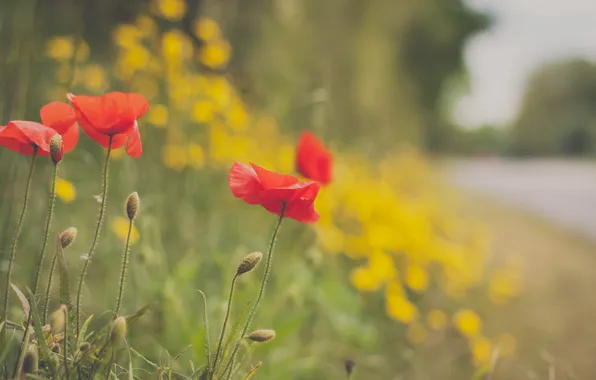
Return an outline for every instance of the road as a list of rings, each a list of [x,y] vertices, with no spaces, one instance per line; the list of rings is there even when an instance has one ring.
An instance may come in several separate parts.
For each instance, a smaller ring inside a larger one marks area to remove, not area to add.
[[[482,160],[456,161],[449,165],[448,175],[454,185],[463,189],[491,197],[503,202],[538,214],[555,223],[596,239],[596,162],[544,160],[515,161],[496,159],[480,159]]]

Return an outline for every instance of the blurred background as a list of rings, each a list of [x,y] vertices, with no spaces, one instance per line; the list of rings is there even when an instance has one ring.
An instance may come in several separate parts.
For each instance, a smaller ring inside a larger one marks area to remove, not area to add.
[[[583,0],[436,0],[367,2],[351,0],[101,0],[0,0],[0,125],[16,119],[39,120],[39,108],[50,101],[66,101],[65,93],[97,95],[110,91],[138,92],[148,98],[152,108],[139,122],[144,148],[143,156],[135,160],[116,150],[111,164],[107,219],[88,277],[84,300],[86,313],[106,319],[114,302],[127,221],[122,205],[129,193],[138,191],[143,209],[136,225],[123,312],[131,313],[152,301],[156,304],[129,333],[129,344],[155,362],[164,363],[182,351],[174,367],[182,372],[202,359],[202,303],[197,288],[207,293],[213,338],[218,332],[225,309],[228,284],[238,262],[247,252],[266,249],[275,218],[232,197],[227,186],[227,171],[234,161],[251,162],[275,171],[294,173],[295,144],[301,131],[312,130],[334,153],[334,181],[320,192],[316,205],[322,219],[311,227],[287,220],[279,237],[272,278],[254,327],[276,329],[277,340],[256,350],[250,362],[264,361],[256,379],[345,379],[345,360],[356,362],[354,379],[469,379],[476,378],[507,379],[583,379],[595,376],[595,288],[596,182],[592,157],[596,152],[596,4]],[[67,258],[72,277],[78,276],[96,221],[104,150],[82,134],[78,147],[61,162],[53,234],[75,225],[80,233]],[[52,167],[48,159],[40,161],[16,261],[14,283],[23,287],[30,282],[46,215]],[[3,148],[0,152],[0,204],[2,267],[6,271],[6,256],[22,200],[29,159]],[[237,316],[259,287],[257,275],[242,280],[232,316]],[[19,320],[21,312],[13,296],[11,319]],[[147,366],[141,358],[132,358],[136,367]]]

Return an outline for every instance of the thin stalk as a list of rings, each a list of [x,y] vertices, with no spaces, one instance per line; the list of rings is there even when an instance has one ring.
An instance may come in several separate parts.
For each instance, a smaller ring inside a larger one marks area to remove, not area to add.
[[[64,316],[65,320],[63,340],[63,359],[64,363],[65,379],[68,380],[70,376],[68,365],[68,359],[67,361],[68,355],[67,356],[68,342],[68,328],[69,324],[68,313],[68,308],[64,308]]]
[[[100,232],[105,214],[108,188],[108,180],[109,162],[113,138],[114,137],[110,136],[103,171],[103,182],[102,189],[100,210],[93,239],[85,260],[81,273],[78,285],[76,303],[76,333],[78,337],[80,330],[81,304],[82,289],[89,265],[90,263],[99,238]]]
[[[228,368],[232,369],[234,364],[235,357],[240,345],[241,340],[246,336],[264,293],[268,278],[270,274],[275,243],[283,220],[286,207],[285,201],[284,203],[270,242],[266,260],[265,270],[262,277],[258,295],[253,306],[250,311],[240,337],[235,346],[229,361],[225,368],[223,373],[225,374]],[[229,379],[232,374],[231,369],[227,378]]]
[[[59,249],[61,249],[59,241],[53,258],[49,273],[48,281],[45,295],[43,313],[43,323],[47,323],[47,318],[49,307],[51,289],[53,281],[53,276],[58,258],[59,254]]]
[[[122,262],[120,281],[119,286],[119,290],[114,313],[114,319],[118,318],[118,314],[123,296],[123,294],[127,269],[129,259],[130,249],[130,244],[131,234],[133,227],[133,219],[129,219],[129,223],[126,242]]]
[[[26,186],[25,191],[22,210],[16,228],[11,247],[9,263],[6,278],[4,299],[3,312],[3,321],[7,321],[8,317],[8,310],[9,292],[11,281],[12,269],[16,253],[17,246],[28,203],[30,189],[37,157],[37,146],[34,150]],[[4,341],[6,337],[6,329],[4,329],[2,334]]]
[[[33,293],[37,295],[38,286],[44,259],[49,238],[49,234],[51,223],[52,218],[54,210],[54,206],[56,193],[56,184],[58,169],[58,164],[55,164],[54,167],[53,174],[50,197],[50,203],[47,218],[46,220],[44,237],[39,255],[37,266],[36,273],[33,284]]]
[[[236,281],[238,277],[238,273],[236,273],[233,278],[231,284],[226,313],[223,324],[218,343],[216,352],[211,371],[210,379],[213,379],[217,365],[217,362],[220,354],[224,336],[227,324],[229,319],[233,297],[234,289]]]

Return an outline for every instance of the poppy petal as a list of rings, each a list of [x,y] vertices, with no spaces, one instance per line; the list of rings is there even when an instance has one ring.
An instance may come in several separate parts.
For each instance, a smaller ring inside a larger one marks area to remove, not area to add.
[[[43,156],[48,156],[50,148],[50,140],[58,133],[54,130],[39,123],[28,121],[17,120],[9,122],[5,129],[6,136],[11,135],[15,137],[15,139],[21,143],[28,143],[33,147],[37,147],[37,154]],[[30,154],[28,148],[22,146],[23,152],[20,153]],[[25,135],[26,140],[22,139]]]
[[[63,136],[76,122],[76,114],[73,108],[66,103],[58,102],[51,102],[42,107],[40,111],[40,116],[43,124],[55,130]]]
[[[249,204],[260,204],[261,200],[259,195],[263,188],[254,169],[248,166],[238,162],[235,162],[230,170],[228,178],[228,183],[232,193],[234,196],[243,200]]]
[[[135,126],[128,135],[128,140],[126,146],[126,151],[128,155],[134,158],[139,158],[142,154],[142,145],[140,133],[137,125],[135,121]]]
[[[78,142],[79,136],[80,134],[78,124],[74,123],[67,129],[65,133],[62,134],[63,148],[63,153],[68,153],[73,150]]]
[[[323,184],[330,184],[332,175],[332,154],[325,148],[323,144],[314,134],[309,131],[304,131],[301,136],[298,144],[296,158],[296,169],[305,177],[317,181]]]
[[[252,167],[264,189],[289,186],[295,184],[299,182],[298,178],[290,175],[280,174],[263,168],[251,163]]]

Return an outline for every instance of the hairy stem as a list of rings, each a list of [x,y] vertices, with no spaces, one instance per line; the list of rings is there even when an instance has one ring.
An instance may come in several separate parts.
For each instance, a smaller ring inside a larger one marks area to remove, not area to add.
[[[228,368],[232,369],[234,364],[236,354],[239,348],[241,340],[245,337],[253,320],[261,300],[263,296],[271,269],[273,253],[276,240],[283,220],[286,207],[286,203],[283,203],[282,209],[273,233],[269,246],[268,253],[267,253],[265,269],[262,277],[258,295],[253,306],[250,311],[243,329],[240,338],[236,343],[229,361],[223,373],[225,374]],[[232,372],[231,369],[227,379],[231,378]]]
[[[58,258],[59,252],[58,253],[59,248],[57,248],[53,258],[49,273],[47,286],[45,295],[43,311],[43,317],[42,322],[45,323],[47,322],[47,318],[49,307],[51,289],[53,281],[53,276]]]
[[[33,284],[33,292],[36,296],[37,293],[39,282],[40,277],[49,237],[51,222],[54,210],[54,206],[56,193],[56,184],[58,169],[58,164],[55,164],[53,174],[50,197],[50,203],[47,218],[46,220],[44,237],[38,259],[36,273]]]
[[[239,274],[236,273],[233,278],[231,284],[226,313],[223,324],[218,343],[216,352],[211,371],[210,380],[214,377],[218,359],[221,352],[222,344],[230,314],[235,284]]]
[[[4,299],[3,312],[3,321],[7,321],[8,317],[8,303],[9,299],[12,270],[17,248],[18,240],[22,227],[28,203],[30,189],[34,171],[37,155],[37,146],[34,150],[30,168],[25,190],[22,210],[20,215],[14,235],[11,247],[10,256],[6,278]],[[3,329],[3,338],[6,338],[6,329]]]
[[[81,306],[81,299],[83,286],[87,271],[99,239],[101,229],[105,213],[108,188],[108,180],[109,162],[111,151],[113,137],[110,135],[103,171],[103,182],[102,189],[100,210],[93,239],[82,268],[77,290],[76,307],[76,333],[78,337],[80,330]]]
[[[120,277],[119,290],[114,313],[114,318],[115,320],[118,316],[119,311],[123,295],[125,280],[129,258],[130,250],[130,246],[131,234],[133,227],[133,219],[129,219],[129,223],[126,242],[122,262],[121,273]]]

